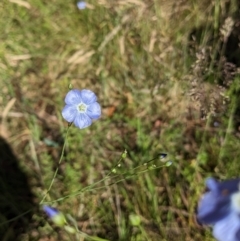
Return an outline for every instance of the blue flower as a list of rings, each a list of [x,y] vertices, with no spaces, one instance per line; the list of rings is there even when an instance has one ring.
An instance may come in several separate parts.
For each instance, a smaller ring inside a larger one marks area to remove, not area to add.
[[[199,203],[197,217],[200,223],[207,224],[213,224],[226,216],[230,212],[231,194],[238,191],[238,187],[240,180],[240,179],[229,180],[222,182],[217,182],[214,178],[210,178],[206,180],[206,187],[207,187],[209,191],[205,193]]]
[[[101,114],[101,108],[98,102],[97,103],[97,98],[95,94],[91,91],[86,89],[81,90],[73,89],[68,92],[65,98],[65,102],[66,104],[62,111],[62,115],[64,119],[70,123],[72,122],[76,125],[75,126],[81,129],[85,128],[91,125],[93,120],[100,118]]]
[[[82,10],[86,8],[86,2],[82,1],[79,1],[77,4],[78,9]]]
[[[206,184],[208,190],[203,196],[198,205],[197,218],[200,223],[205,224],[213,225],[213,234],[216,239],[220,241],[240,241],[240,189],[240,179],[234,179],[228,180],[221,182],[216,181],[214,178],[208,178]]]
[[[55,208],[45,205],[43,206],[43,210],[47,215],[57,226],[62,227],[66,224],[66,221],[64,215]]]

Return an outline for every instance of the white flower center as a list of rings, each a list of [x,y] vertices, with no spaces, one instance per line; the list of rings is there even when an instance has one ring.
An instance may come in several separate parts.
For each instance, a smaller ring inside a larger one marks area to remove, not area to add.
[[[80,103],[77,108],[78,108],[79,113],[80,112],[85,113],[87,109],[87,105],[83,104],[85,103]]]
[[[237,192],[233,194],[232,193],[231,200],[231,205],[234,211],[237,211],[235,212],[240,213],[240,191],[238,192]]]

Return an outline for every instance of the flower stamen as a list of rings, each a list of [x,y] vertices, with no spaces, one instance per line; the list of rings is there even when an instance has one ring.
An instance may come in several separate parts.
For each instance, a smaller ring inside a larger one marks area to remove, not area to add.
[[[81,112],[85,113],[87,108],[87,107],[84,103],[80,103],[78,106],[78,110]]]

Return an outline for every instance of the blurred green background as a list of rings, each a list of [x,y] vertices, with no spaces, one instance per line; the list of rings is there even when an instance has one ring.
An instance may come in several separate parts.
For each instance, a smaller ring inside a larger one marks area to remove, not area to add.
[[[0,5],[0,178],[0,235],[4,241],[15,240],[95,240],[122,241],[195,240],[214,240],[210,230],[197,224],[195,214],[197,203],[204,190],[204,179],[210,176],[223,179],[239,176],[240,136],[240,51],[239,47],[240,29],[239,0],[145,0],[102,0],[88,1],[85,9],[79,11],[75,1],[53,0],[1,0]],[[88,128],[80,130],[72,125],[66,140],[65,134],[68,124],[62,119],[61,112],[70,82],[77,89],[89,89],[95,92],[102,107],[102,117]],[[66,149],[52,188],[46,202],[62,211],[83,233],[71,234],[53,224],[42,211],[39,204],[48,188],[58,164],[63,145],[66,141]],[[125,149],[129,152],[116,168],[116,173],[108,174],[116,165]],[[165,159],[158,158],[144,165],[160,153],[168,154]],[[173,161],[171,166],[165,165],[169,160]]]

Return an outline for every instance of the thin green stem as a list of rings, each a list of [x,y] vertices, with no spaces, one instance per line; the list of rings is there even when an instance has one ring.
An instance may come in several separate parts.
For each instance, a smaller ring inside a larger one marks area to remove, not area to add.
[[[200,158],[203,151],[205,151],[206,143],[207,132],[208,132],[211,122],[211,119],[212,117],[210,113],[207,118],[207,120],[203,134],[201,140],[201,145],[198,152],[196,159],[196,170],[199,171],[199,167],[201,162]]]
[[[67,138],[71,124],[69,124],[66,132],[64,143],[62,149],[61,155],[59,160],[58,165],[55,171],[54,175],[48,188],[45,194],[40,202],[40,206],[43,203],[50,191],[53,185],[53,184],[58,172],[60,164],[61,164],[63,158],[66,145],[67,141]]]
[[[237,104],[236,97],[233,97],[232,105],[230,113],[230,116],[228,120],[228,123],[224,138],[219,152],[218,161],[219,165],[224,165],[223,160],[225,153],[226,155],[225,150],[226,152],[225,148],[229,140],[229,137],[232,135],[233,131],[234,114],[236,110],[237,106]]]
[[[95,187],[96,185],[101,183],[105,181],[105,180],[112,179],[119,177],[120,177],[120,179],[112,182],[108,185],[110,186],[121,182],[129,178],[132,178],[147,172],[151,171],[165,167],[169,167],[165,164],[163,164],[163,165],[155,167],[156,168],[152,169],[147,168],[143,170],[139,171],[135,173],[124,172],[124,173],[113,175],[115,176],[107,176],[104,178],[80,190],[79,190],[67,195],[55,200],[46,203],[51,204],[55,202],[59,202],[69,198],[75,197],[80,195],[81,193],[94,191],[106,188],[106,186],[104,185],[99,187]],[[131,169],[131,171],[137,170],[138,167]]]

